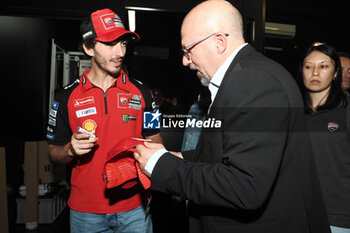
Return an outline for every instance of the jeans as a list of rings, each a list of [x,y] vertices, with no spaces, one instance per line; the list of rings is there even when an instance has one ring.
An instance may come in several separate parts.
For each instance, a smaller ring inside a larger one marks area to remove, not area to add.
[[[199,139],[202,128],[192,127],[194,128],[190,127],[185,129],[183,139],[181,150],[182,151],[193,150],[195,149]],[[202,110],[198,104],[199,103],[194,103],[191,107],[187,115],[191,115],[191,119],[194,119],[204,121],[206,116],[206,113]]]
[[[71,209],[70,212],[70,225],[71,233],[95,233],[99,232],[110,233],[152,233],[152,225],[151,216],[148,216],[145,221],[145,209],[142,205],[132,210],[124,212],[119,213],[105,214],[99,214],[79,212]]]
[[[331,230],[332,233],[350,233],[350,228],[344,228],[332,226],[330,226]]]

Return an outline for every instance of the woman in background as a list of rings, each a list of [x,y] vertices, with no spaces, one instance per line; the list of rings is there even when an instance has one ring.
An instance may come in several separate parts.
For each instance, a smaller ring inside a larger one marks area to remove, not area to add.
[[[338,54],[334,48],[324,43],[315,43],[308,48],[300,63],[298,80],[299,82],[304,101],[307,121],[311,139],[312,147],[319,173],[320,181],[323,192],[332,233],[350,233],[350,109],[348,104],[349,98],[345,96],[341,88],[342,78],[342,68]]]

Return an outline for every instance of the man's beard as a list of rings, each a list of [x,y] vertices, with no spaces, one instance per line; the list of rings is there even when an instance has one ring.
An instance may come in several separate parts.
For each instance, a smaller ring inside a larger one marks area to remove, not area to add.
[[[95,56],[94,59],[97,66],[104,72],[113,77],[118,77],[120,74],[121,68],[117,70],[111,70],[107,69],[107,61],[103,58],[100,56]],[[114,58],[109,61],[112,62],[114,60],[119,60],[123,61],[123,58],[117,57],[119,58]]]
[[[201,84],[206,87],[208,87],[210,83],[210,78],[206,75],[202,73],[202,78],[200,80]]]
[[[205,74],[196,66],[192,64],[190,64],[190,69],[192,70],[196,70],[200,72],[201,74],[200,81],[203,86],[208,87],[210,83],[211,80],[209,76]]]

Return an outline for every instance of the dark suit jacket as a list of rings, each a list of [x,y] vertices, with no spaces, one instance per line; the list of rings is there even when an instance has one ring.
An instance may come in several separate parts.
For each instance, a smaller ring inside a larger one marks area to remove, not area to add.
[[[190,232],[210,233],[303,233],[310,232],[317,233],[330,232],[325,208],[314,163],[314,159],[311,153],[309,137],[306,131],[303,110],[303,103],[297,86],[291,76],[283,67],[259,53],[249,45],[239,51],[226,73],[211,108],[208,118],[214,118],[222,122],[220,129],[204,128],[195,151],[183,152],[184,161],[167,153],[160,158],[151,174],[152,189],[180,196],[189,200]]]

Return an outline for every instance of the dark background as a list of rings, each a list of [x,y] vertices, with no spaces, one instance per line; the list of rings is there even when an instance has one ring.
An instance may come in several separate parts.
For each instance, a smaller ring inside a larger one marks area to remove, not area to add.
[[[193,72],[181,64],[180,26],[184,16],[192,7],[202,1],[196,0],[179,0],[175,1],[153,0],[84,0],[36,1],[13,0],[0,2],[0,53],[1,59],[0,112],[0,146],[6,146],[7,172],[7,180],[9,187],[15,190],[23,181],[23,177],[21,165],[23,161],[24,141],[45,140],[46,126],[48,112],[51,46],[52,38],[62,48],[68,51],[78,51],[80,39],[79,26],[82,19],[95,10],[107,7],[117,12],[122,18],[127,27],[127,9],[135,9],[135,7],[145,7],[149,10],[137,8],[136,15],[136,32],[141,36],[141,41],[130,45],[127,62],[131,76],[148,84],[153,88],[159,88],[164,95],[177,96],[180,103],[187,107],[195,101],[200,85],[198,79]],[[302,52],[314,41],[326,42],[341,51],[350,51],[348,35],[350,16],[345,0],[265,0],[230,0],[244,15],[247,38],[257,49],[284,66],[294,75]],[[258,26],[265,22],[272,22],[296,25],[296,36],[292,38],[286,38],[266,36],[261,32],[263,28],[258,29],[257,41],[253,42],[249,40],[250,20],[255,20]],[[151,54],[134,55],[135,50],[141,47],[150,47],[164,49],[169,52],[167,59],[161,59]],[[280,47],[282,51],[263,50],[264,46]]]
[[[114,1],[105,0],[83,1],[51,1],[27,3],[23,0],[0,3],[0,42],[2,77],[0,91],[2,132],[0,138],[0,145],[17,140],[39,140],[45,138],[45,128],[47,115],[51,46],[51,39],[54,38],[56,44],[68,51],[77,51],[80,42],[79,27],[81,19],[94,10],[107,7],[119,12],[127,27],[126,8],[145,7],[154,9],[153,11],[136,10],[136,31],[141,37],[141,41],[130,47],[127,62],[132,76],[147,83],[154,88],[160,88],[165,93],[174,93],[179,96],[179,101],[187,105],[191,104],[195,100],[199,84],[197,77],[181,64],[180,41],[180,28],[182,20],[189,9],[201,1],[195,0],[164,1],[158,0],[150,0],[146,1],[136,0]],[[281,47],[283,51],[275,51],[258,49],[284,66],[294,75],[301,52],[314,41],[327,42],[340,50],[349,50],[347,31],[350,17],[344,0],[334,0],[330,1],[320,0],[266,0],[265,21],[292,24],[296,25],[296,36],[291,39],[272,38],[262,35],[260,40],[263,45]],[[168,59],[160,59],[150,54],[143,56],[133,56],[133,46],[142,47],[155,47],[165,49],[169,52]],[[231,0],[244,14],[247,8],[253,9],[261,7],[260,0]]]

